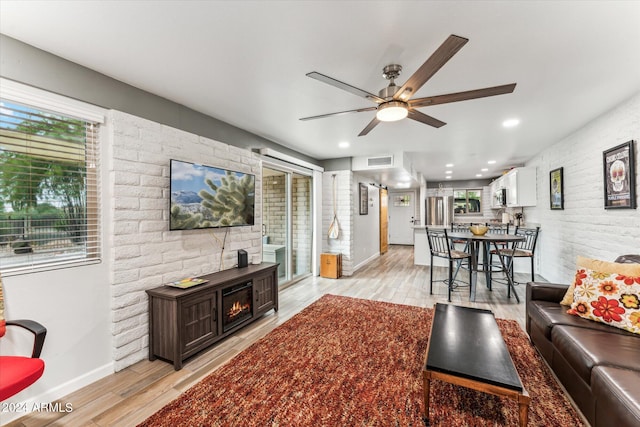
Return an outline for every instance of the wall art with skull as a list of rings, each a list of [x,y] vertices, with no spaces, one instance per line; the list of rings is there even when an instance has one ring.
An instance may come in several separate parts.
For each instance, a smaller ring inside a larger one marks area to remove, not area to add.
[[[603,152],[604,180],[604,205],[605,209],[618,208],[636,208],[635,167],[634,145],[636,141],[630,141]]]

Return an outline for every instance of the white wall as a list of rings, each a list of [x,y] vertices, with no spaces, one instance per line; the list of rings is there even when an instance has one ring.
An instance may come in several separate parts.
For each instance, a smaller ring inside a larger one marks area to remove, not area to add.
[[[549,281],[567,283],[573,279],[575,272],[575,263],[577,255],[612,261],[621,254],[640,253],[640,209],[604,209],[603,170],[602,151],[633,139],[636,143],[636,194],[640,197],[640,168],[638,164],[640,131],[640,94],[636,94],[627,101],[592,121],[586,126],[546,149],[526,164],[537,168],[537,207],[525,208],[525,221],[539,223],[542,227],[537,249],[539,273]],[[549,210],[549,171],[563,166],[565,203],[564,210]]]
[[[353,262],[355,271],[380,255],[380,233],[379,188],[367,184],[368,180],[370,180],[365,177],[354,174],[352,192],[354,196],[353,222],[354,226],[353,234],[354,244]],[[368,188],[368,215],[359,215],[359,182],[366,183]]]

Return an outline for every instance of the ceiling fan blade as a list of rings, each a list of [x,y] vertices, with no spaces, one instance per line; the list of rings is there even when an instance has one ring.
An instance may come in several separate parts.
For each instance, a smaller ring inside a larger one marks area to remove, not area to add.
[[[344,111],[333,113],[324,114],[320,115],[301,118],[298,120],[304,121],[317,119],[341,115],[352,113],[369,111],[373,111],[377,109],[377,107],[373,106],[375,107],[369,107],[351,110]]]
[[[372,121],[357,135],[360,136],[364,136],[368,134],[372,129],[380,123],[380,122],[375,116]]]
[[[405,83],[394,96],[394,99],[407,101],[449,60],[468,42],[468,39],[454,35],[450,35],[445,41],[423,64]]]
[[[515,90],[516,83],[492,87],[461,92],[415,99],[407,102],[413,108],[417,108],[426,106],[442,104],[467,100],[498,95],[511,93]]]
[[[307,74],[307,76],[351,93],[358,96],[363,97],[377,103],[381,103],[385,101],[376,95],[372,94],[368,92],[350,85],[317,72],[311,72]]]
[[[435,118],[420,112],[416,110],[410,109],[408,113],[408,118],[412,119],[417,121],[434,127],[439,128],[445,125],[446,123],[439,120]]]

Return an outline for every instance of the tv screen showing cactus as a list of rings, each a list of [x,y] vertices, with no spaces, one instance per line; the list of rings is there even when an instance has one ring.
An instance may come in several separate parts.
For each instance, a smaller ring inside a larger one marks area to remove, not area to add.
[[[251,174],[175,160],[171,160],[170,169],[170,230],[181,230],[254,225],[255,193],[255,176]]]

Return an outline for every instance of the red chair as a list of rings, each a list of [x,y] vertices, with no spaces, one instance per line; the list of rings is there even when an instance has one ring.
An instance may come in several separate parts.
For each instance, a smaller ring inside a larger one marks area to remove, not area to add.
[[[39,358],[42,350],[47,330],[39,323],[32,320],[15,320],[13,321],[6,321],[6,327],[15,326],[23,328],[31,332],[34,336],[34,343],[31,357],[19,356],[0,356],[0,401],[3,401],[23,390],[39,379],[43,374],[45,365],[43,360]],[[0,338],[4,335],[3,325],[0,323]]]

